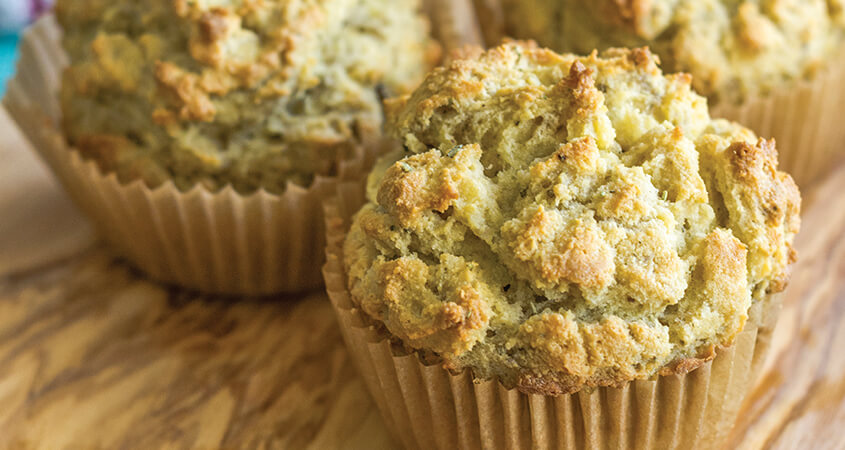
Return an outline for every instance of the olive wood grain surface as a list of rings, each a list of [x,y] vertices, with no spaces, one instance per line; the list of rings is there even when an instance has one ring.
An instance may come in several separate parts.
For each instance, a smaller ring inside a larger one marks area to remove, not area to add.
[[[74,208],[0,108],[0,448],[381,448],[396,448],[343,347],[329,303],[321,292],[295,297],[248,300],[209,298],[148,282],[97,241],[88,223]],[[795,266],[775,338],[773,352],[732,433],[730,448],[845,448],[845,166],[804,192],[804,226],[797,243],[800,262]]]

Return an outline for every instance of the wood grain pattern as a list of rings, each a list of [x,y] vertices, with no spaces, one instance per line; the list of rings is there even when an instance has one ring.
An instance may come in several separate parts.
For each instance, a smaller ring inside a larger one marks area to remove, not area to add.
[[[747,448],[845,448],[845,354],[842,350],[845,345],[845,167],[840,167],[833,175],[805,194],[802,230],[795,241],[799,257],[786,292],[785,304],[774,336],[772,349],[759,383],[747,402],[733,433],[733,446]]]
[[[4,110],[0,109],[0,222],[0,448],[215,448],[219,447],[282,448],[395,448],[344,349],[331,307],[324,295],[244,301],[202,297],[150,283],[96,242],[89,227],[12,128]]]
[[[389,447],[379,418],[349,362],[327,302],[319,295],[285,301],[239,301],[202,298],[162,288],[141,280],[102,248],[96,247],[82,252],[74,261],[36,275],[11,278],[0,292],[0,405],[0,447],[29,445],[47,448],[74,446],[112,448],[128,444],[140,448],[156,448],[165,444],[205,448],[242,446],[299,448],[324,442]]]
[[[396,448],[345,351],[330,306],[321,292],[295,298],[243,300],[204,297],[148,282],[97,242],[88,226],[12,128],[4,112],[0,109],[0,234],[0,448],[221,448]],[[801,260],[795,268],[767,368],[732,433],[731,448],[845,448],[845,344],[845,166],[806,195],[804,227],[797,244]]]

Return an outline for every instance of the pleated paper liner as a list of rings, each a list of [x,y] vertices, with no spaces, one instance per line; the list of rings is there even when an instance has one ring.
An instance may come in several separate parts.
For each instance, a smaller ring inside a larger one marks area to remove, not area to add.
[[[476,14],[482,36],[484,41],[487,46],[493,46],[498,45],[507,34],[505,28],[505,15],[502,4],[502,0],[472,0],[474,13]]]
[[[290,183],[283,194],[277,195],[262,190],[250,195],[241,195],[229,186],[215,193],[199,185],[184,193],[170,182],[152,189],[139,180],[124,184],[112,173],[103,174],[94,162],[84,160],[76,150],[67,146],[59,129],[60,115],[57,93],[66,58],[59,44],[60,31],[52,16],[40,20],[23,35],[18,72],[9,85],[4,102],[12,116],[76,202],[94,222],[103,238],[128,260],[156,279],[207,292],[252,295],[299,291],[319,286],[322,282],[320,269],[324,256],[324,223],[321,206],[324,196],[335,191],[338,182],[362,177],[383,145],[379,142],[361,146],[349,160],[339,162],[337,177],[318,177],[308,189]]]
[[[325,203],[327,223],[327,260],[324,270],[327,290],[337,315],[344,339],[387,425],[397,440],[409,449],[542,448],[632,448],[655,449],[717,448],[726,439],[768,347],[768,341],[758,339],[758,327],[750,320],[731,347],[719,351],[715,359],[685,375],[662,376],[656,379],[630,382],[621,388],[598,388],[560,396],[530,395],[506,388],[495,380],[475,382],[468,370],[455,376],[438,365],[424,365],[416,354],[409,354],[392,346],[386,331],[373,328],[351,301],[342,264],[342,244],[352,216],[365,201],[361,182],[338,185],[338,196]],[[769,334],[778,305],[771,302],[761,302],[752,307],[751,317],[761,321]]]
[[[429,0],[424,3],[429,16],[432,20],[435,34],[447,50],[456,49],[468,45],[484,46],[484,40],[472,0]]]

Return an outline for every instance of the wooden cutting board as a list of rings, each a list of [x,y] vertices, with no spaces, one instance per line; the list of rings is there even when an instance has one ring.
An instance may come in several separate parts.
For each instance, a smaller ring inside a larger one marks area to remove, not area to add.
[[[96,240],[88,223],[75,209],[11,123],[5,111],[0,108],[0,448],[231,448],[396,448],[343,347],[330,304],[320,291],[303,296],[255,300],[238,300],[204,297],[148,282]],[[768,365],[733,431],[730,448],[845,448],[845,167],[840,167],[833,175],[804,190],[804,226],[796,244],[801,261],[795,266]]]

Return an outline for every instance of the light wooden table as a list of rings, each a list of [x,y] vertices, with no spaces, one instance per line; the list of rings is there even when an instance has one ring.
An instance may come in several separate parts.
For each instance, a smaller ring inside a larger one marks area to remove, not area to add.
[[[286,448],[395,448],[345,351],[328,300],[319,292],[297,298],[236,301],[202,297],[150,283],[98,243],[89,227],[0,109],[0,448],[154,448],[215,447]],[[805,193],[804,226],[797,244],[800,260],[795,268],[766,372],[740,417],[732,437],[731,448],[845,448],[845,166]]]

